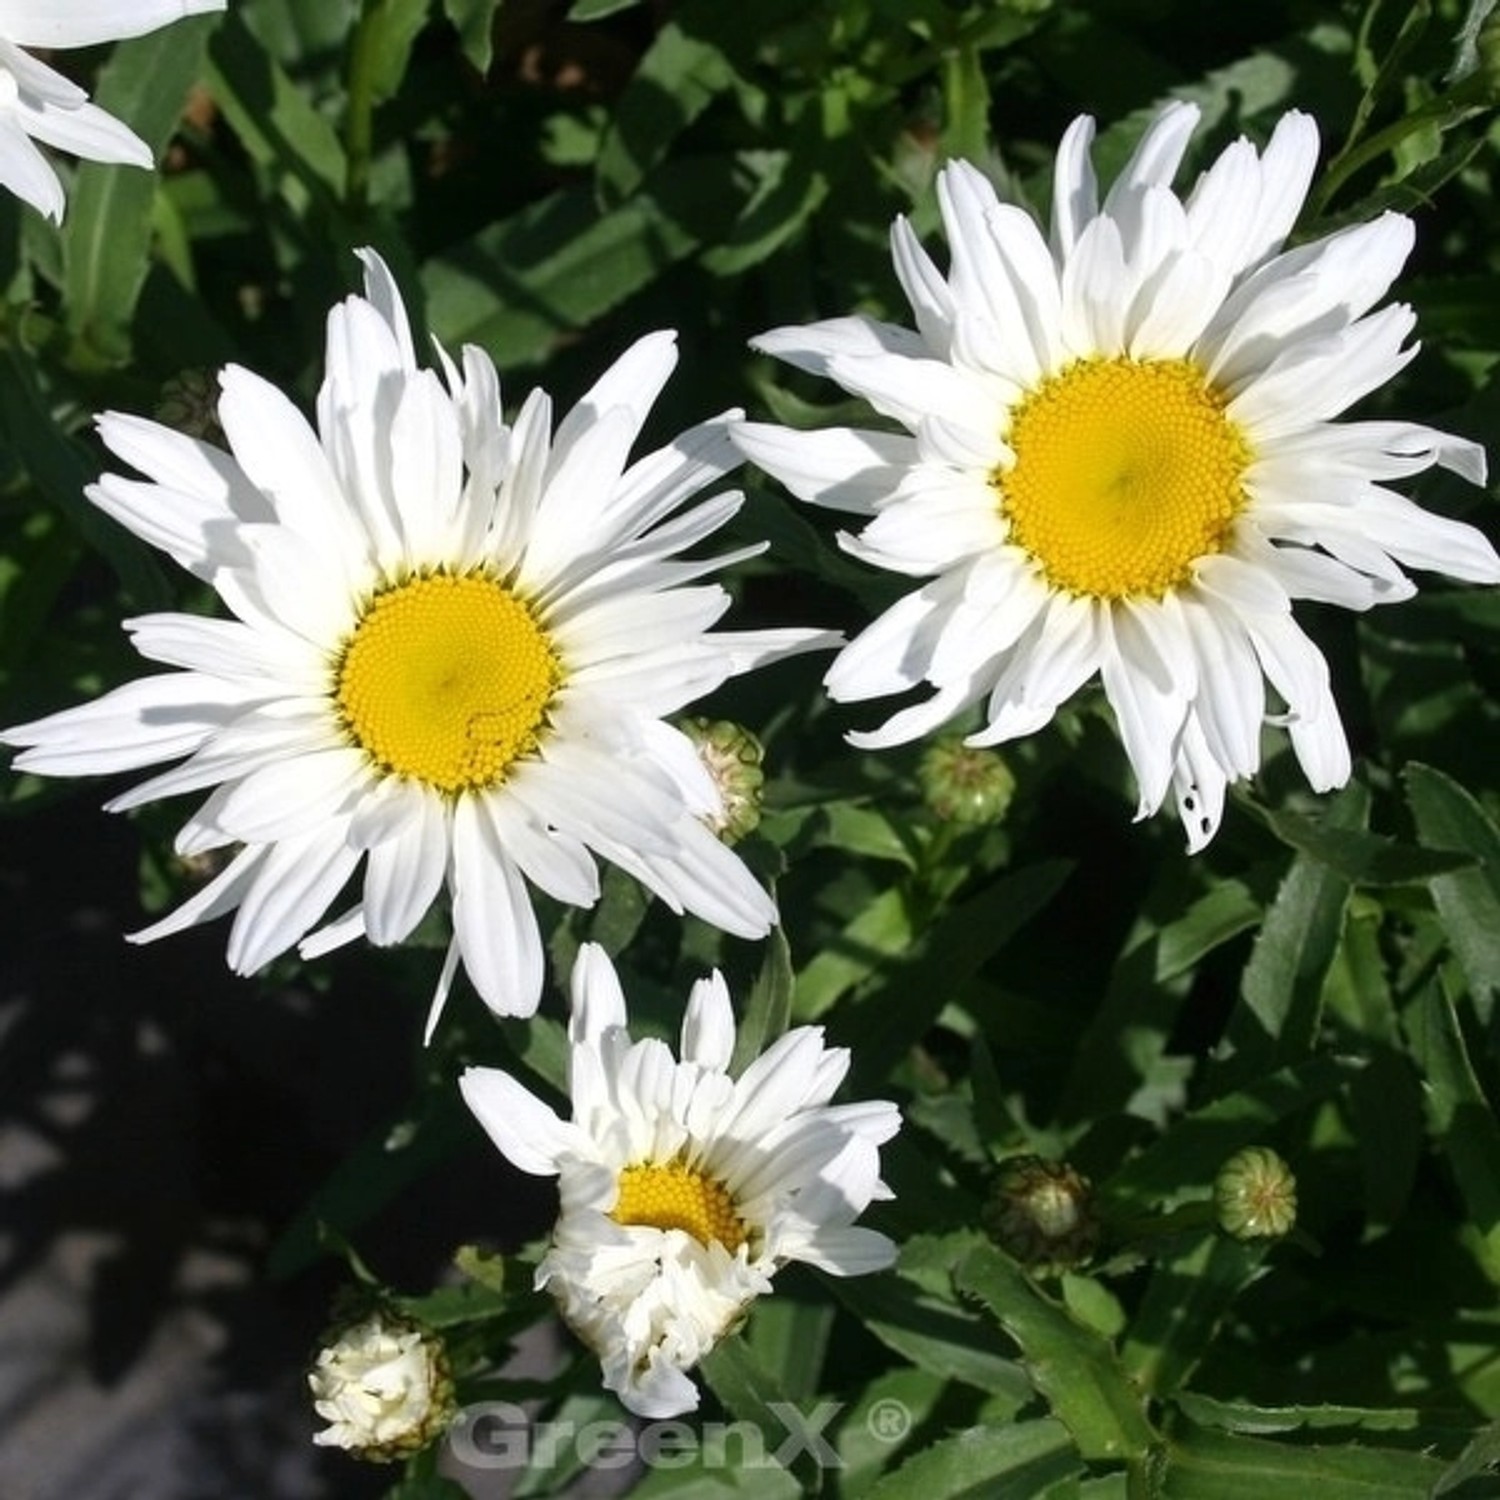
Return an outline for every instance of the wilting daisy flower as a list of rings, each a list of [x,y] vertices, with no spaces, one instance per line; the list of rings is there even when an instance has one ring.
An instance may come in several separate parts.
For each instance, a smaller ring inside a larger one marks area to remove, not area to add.
[[[1308,780],[1321,791],[1344,783],[1351,761],[1322,656],[1291,616],[1291,601],[1308,598],[1360,610],[1412,594],[1403,565],[1486,583],[1500,580],[1500,558],[1476,529],[1426,513],[1386,485],[1437,464],[1479,484],[1486,469],[1477,445],[1410,422],[1332,420],[1407,364],[1414,317],[1405,305],[1371,313],[1411,250],[1412,224],[1395,212],[1284,251],[1316,164],[1316,126],[1300,112],[1283,116],[1263,154],[1240,139],[1180,199],[1170,186],[1198,117],[1194,106],[1171,104],[1153,123],[1100,206],[1089,156],[1093,121],[1075,120],[1058,152],[1050,238],[965,162],[947,167],[937,184],[952,266],[942,275],[902,218],[892,227],[894,262],[918,331],[855,316],[771,331],[756,346],[844,386],[906,430],[797,432],[751,423],[737,432],[744,451],[801,498],[873,519],[843,546],[877,566],[928,581],[901,599],[840,653],[825,679],[832,698],[858,701],[929,685],[935,692],[852,742],[883,747],[916,738],[981,702],[986,723],[968,743],[989,746],[1036,730],[1098,673],[1139,783],[1139,817],[1153,813],[1172,790],[1193,849],[1215,833],[1227,784],[1257,771],[1263,722],[1285,725]]]
[[[61,220],[66,200],[60,180],[34,142],[38,141],[90,160],[149,168],[154,164],[150,148],[127,126],[90,102],[85,91],[20,48],[75,48],[142,35],[186,16],[224,10],[227,0],[0,0],[0,184],[56,222]]]
[[[761,548],[706,560],[678,556],[731,518],[743,498],[733,493],[686,503],[737,463],[726,413],[626,467],[627,453],[677,358],[670,332],[642,338],[603,377],[552,434],[549,398],[535,390],[506,427],[495,368],[479,350],[466,348],[461,369],[443,356],[447,385],[416,365],[405,311],[385,265],[365,251],[366,291],[331,312],[316,430],[277,388],[238,366],[223,371],[218,412],[230,453],[143,419],[107,414],[99,423],[104,442],[148,481],[108,475],[88,491],[94,503],[216,589],[235,619],[158,613],[126,622],[141,655],[175,669],[127,684],[96,701],[5,732],[20,768],[53,775],[119,772],[188,757],[107,805],[118,811],[170,795],[215,789],[179,832],[178,854],[233,853],[220,873],[176,911],[135,937],[143,942],[236,909],[227,958],[248,974],[308,934],[363,862],[362,900],[302,944],[308,956],[363,935],[379,945],[404,940],[446,884],[456,930],[433,1018],[459,959],[489,1006],[502,1013],[530,1013],[542,986],[543,953],[528,881],[563,902],[588,907],[599,895],[595,853],[621,867],[669,904],[739,936],[762,936],[776,919],[772,901],[705,821],[720,808],[719,793],[688,737],[662,720],[727,679],[778,654],[832,641],[819,631],[709,632],[730,601],[719,585],[687,583]]]
[[[341,1447],[370,1462],[391,1462],[426,1448],[442,1436],[456,1412],[451,1371],[445,1347],[437,1335],[408,1319],[376,1312],[345,1328],[319,1352],[307,1379],[316,1413],[330,1425],[312,1435],[315,1445]]]
[[[736,1037],[729,995],[718,972],[694,985],[684,1016],[679,1059],[658,1039],[631,1041],[618,977],[601,947],[584,945],[573,971],[570,1068],[571,1120],[565,1121],[501,1069],[471,1068],[460,1079],[463,1096],[500,1151],[523,1172],[559,1176],[561,1213],[535,1283],[552,1291],[567,1322],[600,1358],[606,1386],[632,1411],[651,1419],[695,1409],[699,1393],[686,1373],[735,1326],[781,1265],[799,1259],[840,1277],[886,1268],[896,1249],[884,1235],[853,1224],[872,1199],[890,1196],[879,1177],[878,1148],[900,1127],[896,1106],[884,1101],[831,1106],[829,1102],[848,1069],[848,1052],[823,1046],[821,1027],[799,1027],[785,1034],[734,1078],[727,1070]]]

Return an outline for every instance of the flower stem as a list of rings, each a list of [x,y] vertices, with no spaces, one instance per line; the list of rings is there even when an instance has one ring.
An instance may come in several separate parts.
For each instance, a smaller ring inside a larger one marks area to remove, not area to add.
[[[360,17],[352,40],[347,89],[348,97],[344,136],[346,167],[344,199],[347,211],[354,219],[362,218],[368,205],[370,163],[373,152],[373,118],[379,31],[378,11],[383,0],[362,0]]]

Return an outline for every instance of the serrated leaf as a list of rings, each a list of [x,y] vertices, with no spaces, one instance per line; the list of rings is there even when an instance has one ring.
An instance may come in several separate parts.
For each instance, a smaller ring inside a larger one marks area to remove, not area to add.
[[[902,1275],[842,1279],[829,1283],[830,1291],[872,1335],[920,1370],[1009,1398],[1019,1407],[1031,1395],[1028,1378],[1014,1359],[1001,1352],[990,1326],[966,1307],[920,1287]]]
[[[1431,1130],[1449,1164],[1468,1211],[1482,1265],[1493,1282],[1500,1286],[1500,1124],[1478,1080],[1452,1003],[1435,978],[1424,987],[1403,1018],[1410,1038],[1412,1052],[1427,1085],[1426,1100]]]
[[[1426,882],[1434,877],[1472,866],[1477,860],[1470,854],[1399,843],[1389,836],[1316,823],[1292,811],[1267,811],[1262,815],[1268,827],[1290,847],[1312,857],[1353,885],[1384,886]]]
[[[1350,1445],[1295,1445],[1187,1426],[1170,1444],[1160,1480],[1162,1500],[1305,1500],[1310,1493],[1322,1500],[1425,1500],[1443,1468],[1439,1462],[1422,1454]]]
[[[1034,1500],[1049,1487],[1083,1470],[1063,1424],[1044,1419],[1035,1421],[970,1428],[944,1438],[919,1453],[864,1492],[870,1500]]]
[[[600,213],[588,188],[562,189],[427,262],[423,271],[429,322],[434,334],[451,347],[469,341],[487,348],[503,370],[542,360],[560,338],[578,331],[718,236],[734,214],[739,195],[732,158],[716,157],[670,164],[644,192],[609,213]]]
[[[1241,1004],[1230,1021],[1229,1035],[1237,1050],[1294,1059],[1313,1045],[1321,1015],[1324,980],[1338,948],[1351,887],[1348,880],[1320,858],[1306,853],[1297,855],[1264,919],[1241,981]],[[1332,832],[1364,829],[1369,814],[1369,792],[1355,782],[1330,803],[1324,827]]]
[[[1200,1427],[1211,1427],[1235,1433],[1261,1436],[1299,1430],[1356,1429],[1371,1431],[1414,1431],[1424,1426],[1425,1414],[1415,1408],[1391,1407],[1387,1408],[1357,1407],[1326,1404],[1267,1407],[1217,1399],[1198,1393],[1184,1391],[1174,1398],[1174,1404]]]
[[[315,203],[329,218],[336,218],[335,206],[348,172],[344,150],[332,126],[252,35],[240,14],[231,7],[209,46],[210,80],[214,96],[244,148],[267,175],[273,190],[299,214]]]
[[[1256,1276],[1266,1251],[1266,1243],[1244,1243],[1210,1233],[1188,1249],[1163,1259],[1154,1269],[1121,1350],[1121,1362],[1134,1381],[1153,1396],[1162,1397],[1177,1390],[1204,1356],[1236,1295]]]
[[[1456,1460],[1444,1470],[1431,1490],[1431,1500],[1440,1500],[1441,1496],[1451,1493],[1461,1485],[1486,1473],[1500,1469],[1500,1422],[1494,1422],[1475,1436]]]
[[[1486,1012],[1500,981],[1500,830],[1472,795],[1452,779],[1433,768],[1413,762],[1404,772],[1408,801],[1422,841],[1437,849],[1463,851],[1477,858],[1480,867],[1441,876],[1431,882],[1432,897],[1455,954],[1482,1012]]]
[[[955,1270],[955,1285],[979,1299],[1020,1348],[1030,1379],[1072,1436],[1083,1458],[1116,1460],[1141,1460],[1159,1441],[1146,1416],[1141,1396],[1123,1371],[1110,1344],[1044,1295],[1014,1263],[992,1247],[980,1246],[969,1252]]]

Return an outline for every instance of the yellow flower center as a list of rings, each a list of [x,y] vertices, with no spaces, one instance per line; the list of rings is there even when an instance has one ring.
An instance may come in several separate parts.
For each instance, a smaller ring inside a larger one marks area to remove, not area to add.
[[[620,1173],[618,1199],[610,1217],[620,1224],[684,1230],[706,1246],[716,1241],[733,1255],[747,1239],[746,1230],[729,1193],[719,1182],[677,1160],[666,1165],[647,1163],[629,1166]]]
[[[546,710],[562,678],[550,641],[525,603],[482,571],[457,576],[442,573],[415,576],[374,596],[345,645],[336,669],[336,700],[346,731],[384,772],[415,778],[448,794],[484,788],[500,783],[513,763],[536,747]]]
[[[1243,433],[1224,413],[1225,402],[1190,359],[1138,361],[1121,356],[1081,360],[1047,378],[1013,410],[1007,441],[1015,455],[1014,465],[993,476],[1013,541],[1036,559],[1054,588],[1112,600],[1134,596],[1160,597],[1188,581],[1195,560],[1222,550],[1233,519],[1246,502],[1242,479],[1251,454]]]

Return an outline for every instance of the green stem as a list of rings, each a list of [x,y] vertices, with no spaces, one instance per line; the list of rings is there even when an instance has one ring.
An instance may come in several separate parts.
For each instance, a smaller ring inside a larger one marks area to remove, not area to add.
[[[347,211],[354,219],[362,218],[368,204],[370,166],[373,152],[373,114],[379,26],[377,16],[383,0],[362,0],[361,12],[352,41],[347,89],[348,99],[345,129],[346,176],[344,197]]]
[[[1476,106],[1458,90],[1452,90],[1394,121],[1355,147],[1348,148],[1332,161],[1308,199],[1308,218],[1315,220],[1322,215],[1328,203],[1349,178],[1366,165],[1388,151],[1392,151],[1411,133],[1434,120],[1455,123],[1471,114]]]

